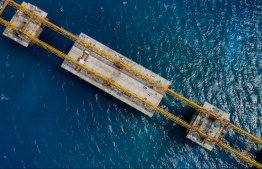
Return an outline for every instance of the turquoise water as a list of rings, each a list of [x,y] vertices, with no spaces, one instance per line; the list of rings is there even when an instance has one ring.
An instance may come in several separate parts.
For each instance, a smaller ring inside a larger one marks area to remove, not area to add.
[[[211,152],[186,139],[186,130],[169,120],[156,113],[152,119],[60,68],[63,60],[37,46],[25,48],[1,35],[0,40],[1,55],[0,72],[0,168],[33,168],[37,167],[52,168],[88,168],[114,167],[121,168],[161,168],[249,168],[247,164],[242,165],[240,160],[216,146]],[[230,114],[230,121],[236,125],[261,138],[261,104],[262,90],[261,86],[262,74],[261,40],[262,34],[261,27],[262,1],[239,0],[199,1],[189,0],[165,1],[133,0],[115,1],[79,0],[75,1],[63,0],[54,1],[48,0],[27,0],[31,3],[48,12],[49,20],[59,26],[75,34],[83,32],[97,40],[158,74],[172,81],[170,88],[197,103],[201,104],[207,101]],[[166,95],[161,103],[161,107],[180,117],[189,122],[195,110]],[[46,27],[40,39],[66,53],[70,50],[73,43]],[[225,142],[241,152],[245,150],[248,140],[231,131],[226,137]],[[9,20],[15,11],[8,7],[1,17]],[[253,143],[251,153],[256,155],[261,148]],[[5,29],[1,25],[0,32]],[[22,0],[15,1],[21,4]]]

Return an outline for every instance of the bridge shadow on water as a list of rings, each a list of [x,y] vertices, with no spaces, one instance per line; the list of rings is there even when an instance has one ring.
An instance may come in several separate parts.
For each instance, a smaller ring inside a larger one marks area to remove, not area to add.
[[[255,155],[256,156],[255,160],[260,163],[262,163],[262,150],[258,151]]]
[[[170,120],[167,126],[166,125],[166,129],[168,132],[169,137],[173,140],[178,140],[176,141],[182,142],[187,144],[191,147],[194,147],[199,146],[190,140],[186,138],[187,133],[187,129],[184,127],[178,124],[173,124],[176,123]],[[196,111],[196,110],[190,107],[186,107],[186,108],[183,107],[178,109],[172,111],[171,109],[171,112],[175,112],[176,113],[172,113],[188,123],[190,123],[191,120]]]
[[[66,79],[70,79],[75,88],[84,92],[83,95],[87,95],[87,94],[93,97],[97,94],[101,96],[106,102],[106,103],[111,105],[116,104],[119,108],[127,110],[126,112],[120,112],[126,114],[124,115],[128,117],[126,118],[135,118],[140,120],[143,118],[145,118],[149,126],[157,126],[157,128],[163,130],[167,134],[170,139],[182,145],[187,144],[191,147],[198,147],[198,145],[190,140],[186,138],[187,133],[187,129],[171,120],[170,120],[165,117],[161,115],[157,115],[156,111],[151,119],[150,117],[149,117],[132,107],[124,103],[123,102],[99,89],[67,71],[59,67],[57,68],[56,69],[56,73],[60,74],[60,76],[65,78]],[[176,108],[171,106],[168,111],[177,116],[183,120],[189,123],[190,123],[191,119],[196,111],[196,110],[188,106],[179,108]],[[78,95],[79,100],[80,99],[85,99],[84,97],[82,98]],[[117,117],[118,112],[114,113]]]
[[[119,100],[99,89],[94,86],[87,83],[83,80],[76,76],[66,71],[59,66],[64,62],[60,59],[53,59],[52,55],[52,61],[49,57],[45,56],[48,55],[47,51],[35,45],[27,52],[35,56],[37,60],[55,67],[55,73],[61,76],[61,78],[70,79],[71,82],[77,85],[74,87],[84,89],[88,86],[89,90],[86,90],[86,93],[90,93],[91,90],[93,95],[96,93],[103,95],[104,98],[110,102],[119,105],[119,107],[126,109],[129,112],[133,112],[132,115],[129,113],[125,113],[129,116],[135,116],[133,117],[141,119],[141,117],[145,117],[150,125],[154,125],[155,123],[159,123],[158,128],[163,127],[164,130],[168,135],[170,139],[187,143],[191,146],[197,146],[191,140],[186,139],[187,129],[177,124],[171,120],[166,121],[164,116],[156,116],[156,114],[151,118],[143,114],[137,110]],[[46,29],[41,36],[40,35],[41,40],[60,48],[63,52],[67,53],[70,49],[73,44],[74,43],[68,40],[66,44],[60,45],[60,46],[55,43],[58,38],[54,38],[52,39],[48,38],[47,34],[50,35],[50,30]],[[174,110],[171,106],[171,112],[174,112],[174,114],[182,119],[190,124],[190,121],[195,112],[195,110],[189,107],[176,109]],[[16,44],[16,43],[10,40],[10,43]],[[22,46],[20,50],[25,50]],[[160,122],[165,121],[163,124]]]
[[[152,118],[148,117],[147,117],[149,124],[150,125],[154,125],[154,123],[159,123],[159,124],[158,128],[163,127],[163,129],[167,134],[170,139],[182,144],[182,145],[186,143],[187,144],[192,147],[194,147],[199,146],[187,138],[186,137],[187,133],[187,129],[184,127],[171,120],[166,120],[167,118],[163,116],[162,115],[157,117],[156,114],[157,114],[156,112]],[[169,112],[174,112],[171,114],[173,114],[185,121],[189,123],[190,123],[191,119],[196,111],[193,108],[189,107],[184,108],[182,107],[183,108],[174,109],[174,111],[171,107],[171,111],[169,108]]]
[[[262,150],[252,153],[256,156],[254,160],[260,163],[261,165],[262,163]],[[256,169],[256,167],[252,167],[252,169]]]

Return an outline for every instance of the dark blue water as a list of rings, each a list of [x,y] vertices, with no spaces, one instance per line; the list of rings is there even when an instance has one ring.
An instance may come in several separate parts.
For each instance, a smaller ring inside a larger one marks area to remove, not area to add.
[[[160,168],[196,168],[229,168],[250,167],[241,164],[239,159],[216,146],[211,152],[186,139],[185,129],[156,113],[151,119],[109,95],[60,68],[62,60],[37,46],[25,48],[1,35],[0,40],[0,168],[45,167],[88,167],[92,168],[111,167],[125,168],[129,167]],[[262,90],[261,86],[262,76],[262,42],[262,1],[240,0],[215,0],[211,1],[185,0],[163,0],[159,1],[139,0],[110,1],[106,0],[79,0],[75,1],[67,0],[40,0],[36,1],[27,0],[49,13],[48,17],[50,21],[76,34],[83,32],[158,74],[172,81],[170,88],[197,103],[201,104],[207,101],[230,114],[230,120],[236,125],[261,138],[261,107]],[[191,108],[166,95],[161,103],[162,107],[189,122],[194,112]],[[74,43],[47,28],[39,38],[60,50],[67,53]],[[227,136],[225,142],[241,152],[245,150],[248,140],[231,131]],[[14,10],[7,8],[2,17],[8,20],[12,17]],[[253,143],[251,153],[255,155],[261,148]],[[1,25],[0,32],[5,29]],[[16,0],[19,4],[23,0]]]

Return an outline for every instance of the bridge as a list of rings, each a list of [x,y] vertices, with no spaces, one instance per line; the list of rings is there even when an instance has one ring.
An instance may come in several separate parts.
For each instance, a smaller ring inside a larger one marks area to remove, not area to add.
[[[64,53],[42,41],[38,39],[38,37],[34,36],[30,33],[25,31],[29,23],[33,21],[38,24],[48,27],[66,37],[90,52],[90,55],[97,55],[107,62],[117,66],[120,69],[131,76],[155,88],[158,92],[162,92],[167,94],[182,102],[198,111],[202,117],[209,118],[219,122],[221,127],[225,130],[232,130],[250,140],[250,141],[262,146],[262,140],[242,129],[238,127],[222,117],[198,104],[197,104],[174,91],[168,88],[168,87],[135,69],[122,61],[98,48],[94,46],[82,39],[50,22],[44,17],[27,9],[23,4],[21,5],[11,0],[1,0],[0,16],[8,5],[18,10],[17,13],[22,13],[28,17],[22,27],[17,27],[12,23],[0,18],[0,23],[11,31],[27,40],[29,42],[38,45],[52,53],[63,59],[68,63],[76,68],[78,68],[85,72],[90,76],[101,82],[105,85],[128,96],[131,99],[145,106],[152,111],[156,112],[184,127],[189,131],[194,133],[203,139],[216,145],[233,154],[242,160],[258,168],[262,168],[262,164],[258,162],[246,155],[229,146],[223,142],[224,136],[217,137],[213,137],[208,133],[203,131],[196,125],[191,124],[161,108],[157,105],[142,97],[113,80],[93,69]]]

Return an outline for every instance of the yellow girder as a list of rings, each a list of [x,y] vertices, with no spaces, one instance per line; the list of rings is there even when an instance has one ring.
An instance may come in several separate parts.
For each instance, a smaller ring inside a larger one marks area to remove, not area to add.
[[[184,127],[199,135],[207,140],[216,144],[220,147],[226,150],[235,155],[241,159],[249,163],[258,168],[262,168],[262,165],[254,160],[232,148],[221,141],[214,138],[202,131],[186,122],[170,113],[139,96],[104,76],[96,72],[90,68],[78,62],[67,55],[47,44],[34,37],[27,33],[23,32],[9,22],[6,21],[0,18],[0,23],[5,26],[26,38],[36,44],[64,59],[74,65],[82,68],[86,72],[96,78],[108,84],[117,90],[122,92],[126,94],[136,101],[140,102],[140,103],[145,105],[149,108],[161,114]],[[163,91],[168,94],[188,105],[194,108],[205,115],[209,115],[213,118],[218,119],[227,123],[229,122],[211,112],[209,112],[201,106],[189,100],[168,88],[148,77],[144,75],[120,61],[98,49],[84,41],[80,39],[74,35],[58,27],[50,22],[39,16],[33,13],[31,13],[25,8],[11,0],[4,1],[24,13],[30,16],[31,19],[37,20],[41,23],[72,40],[78,43],[84,47],[110,61],[113,63],[121,63],[122,68],[128,72]],[[256,137],[249,133],[230,123],[233,130],[238,133],[261,145],[262,145],[262,141]]]
[[[6,27],[7,27],[18,33],[27,39],[44,48],[65,60],[76,66],[80,67],[86,72],[95,78],[99,79],[105,83],[110,84],[110,86],[121,92],[123,92],[130,97],[136,101],[140,102],[140,103],[145,105],[152,110],[153,110],[161,114],[175,122],[197,134],[204,138],[208,141],[212,142],[216,144],[220,147],[228,151],[233,154],[234,154],[241,159],[251,164],[256,167],[261,168],[262,164],[259,163],[229,146],[224,143],[221,141],[216,140],[215,138],[210,136],[204,132],[195,127],[174,115],[148,101],[123,87],[92,69],[88,67],[83,64],[81,64],[76,60],[72,58],[58,50],[47,44],[25,32],[20,32],[19,28],[15,27],[11,23],[4,20],[0,18],[0,23]]]
[[[5,0],[3,6],[0,7],[2,7],[0,11],[0,16],[8,4],[9,2],[9,0]]]
[[[30,11],[15,2],[11,0],[9,0],[9,5],[25,13],[25,14],[32,15],[35,20],[37,20],[46,26],[50,28],[77,43],[95,53],[114,64],[121,64],[121,68],[133,75],[146,82],[146,83],[151,85],[177,99],[200,112],[201,113],[205,115],[207,115],[207,114],[212,118],[219,120],[232,126],[232,129],[236,132],[245,137],[262,146],[262,140],[261,140],[253,135],[236,126],[231,123],[229,123],[224,119],[218,116],[214,113],[212,112],[208,112],[206,109],[190,100],[175,92],[167,87],[148,77],[129,66],[125,64],[119,60],[113,57],[97,48],[82,40],[74,35],[55,25],[43,18],[33,13],[30,13]]]

